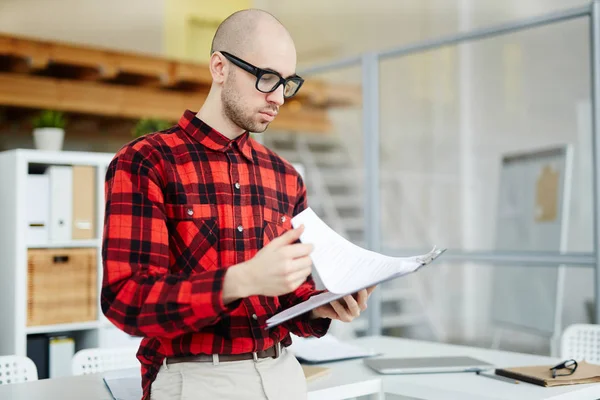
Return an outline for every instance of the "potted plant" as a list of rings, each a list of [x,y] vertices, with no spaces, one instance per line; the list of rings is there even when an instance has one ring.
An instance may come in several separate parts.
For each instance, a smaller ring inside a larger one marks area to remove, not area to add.
[[[134,127],[132,131],[132,135],[137,138],[146,134],[160,131],[165,130],[171,127],[172,125],[169,121],[153,118],[143,118],[138,121]]]
[[[33,136],[35,148],[42,150],[58,151],[62,150],[66,123],[66,119],[63,112],[51,110],[44,110],[32,119],[33,129]]]

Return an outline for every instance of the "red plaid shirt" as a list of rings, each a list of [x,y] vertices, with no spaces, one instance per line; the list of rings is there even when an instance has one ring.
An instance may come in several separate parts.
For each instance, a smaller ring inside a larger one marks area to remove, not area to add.
[[[323,336],[332,322],[328,319],[308,320],[308,315],[269,330],[264,329],[266,318],[317,293],[311,276],[293,293],[277,297],[253,296],[225,305],[221,299],[226,268],[249,260],[267,243],[291,228],[291,218],[307,207],[306,191],[301,178],[291,165],[245,134],[232,141],[199,120],[187,109],[177,125],[167,131],[150,134],[133,141],[118,152],[108,168],[105,187],[106,201],[102,256],[104,269],[101,303],[103,312],[112,323],[127,333],[144,337],[137,355],[142,365],[142,382],[145,400],[149,398],[150,387],[165,357],[205,354],[238,354],[268,349],[276,343],[291,344],[290,332],[300,336]]]

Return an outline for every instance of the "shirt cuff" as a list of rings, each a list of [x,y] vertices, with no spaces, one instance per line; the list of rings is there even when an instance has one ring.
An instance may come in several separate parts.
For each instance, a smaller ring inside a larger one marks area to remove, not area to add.
[[[299,334],[304,337],[308,337],[313,336],[319,338],[326,334],[331,324],[332,320],[328,318],[318,318],[312,319],[310,318],[311,312],[309,312],[289,322],[295,323],[298,328],[299,329],[293,330],[295,334]]]
[[[225,276],[227,269],[216,269],[198,274],[192,278],[191,295],[191,304],[193,312],[198,318],[205,319],[218,318],[221,314],[233,311],[240,305],[242,299],[238,299],[226,305],[223,301],[223,287]]]

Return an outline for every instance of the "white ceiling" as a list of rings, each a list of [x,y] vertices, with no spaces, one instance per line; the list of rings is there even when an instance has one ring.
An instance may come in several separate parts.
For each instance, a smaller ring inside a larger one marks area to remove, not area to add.
[[[301,1],[255,0],[253,6],[269,11],[279,18],[290,31],[295,39],[299,56],[299,64],[309,64],[359,54],[365,51],[397,47],[406,44],[458,32],[463,28],[476,28],[555,11],[590,4],[588,0],[375,0],[305,0]]]

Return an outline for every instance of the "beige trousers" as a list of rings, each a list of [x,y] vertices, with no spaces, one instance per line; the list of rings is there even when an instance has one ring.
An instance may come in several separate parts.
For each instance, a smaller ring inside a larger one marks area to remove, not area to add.
[[[151,400],[194,400],[199,399],[234,400],[305,400],[307,396],[307,386],[304,374],[301,366],[293,354],[282,348],[281,355],[278,359],[267,358],[256,361],[252,360],[222,362],[216,365],[210,362],[197,362],[179,363],[161,366],[156,379],[151,385]]]

